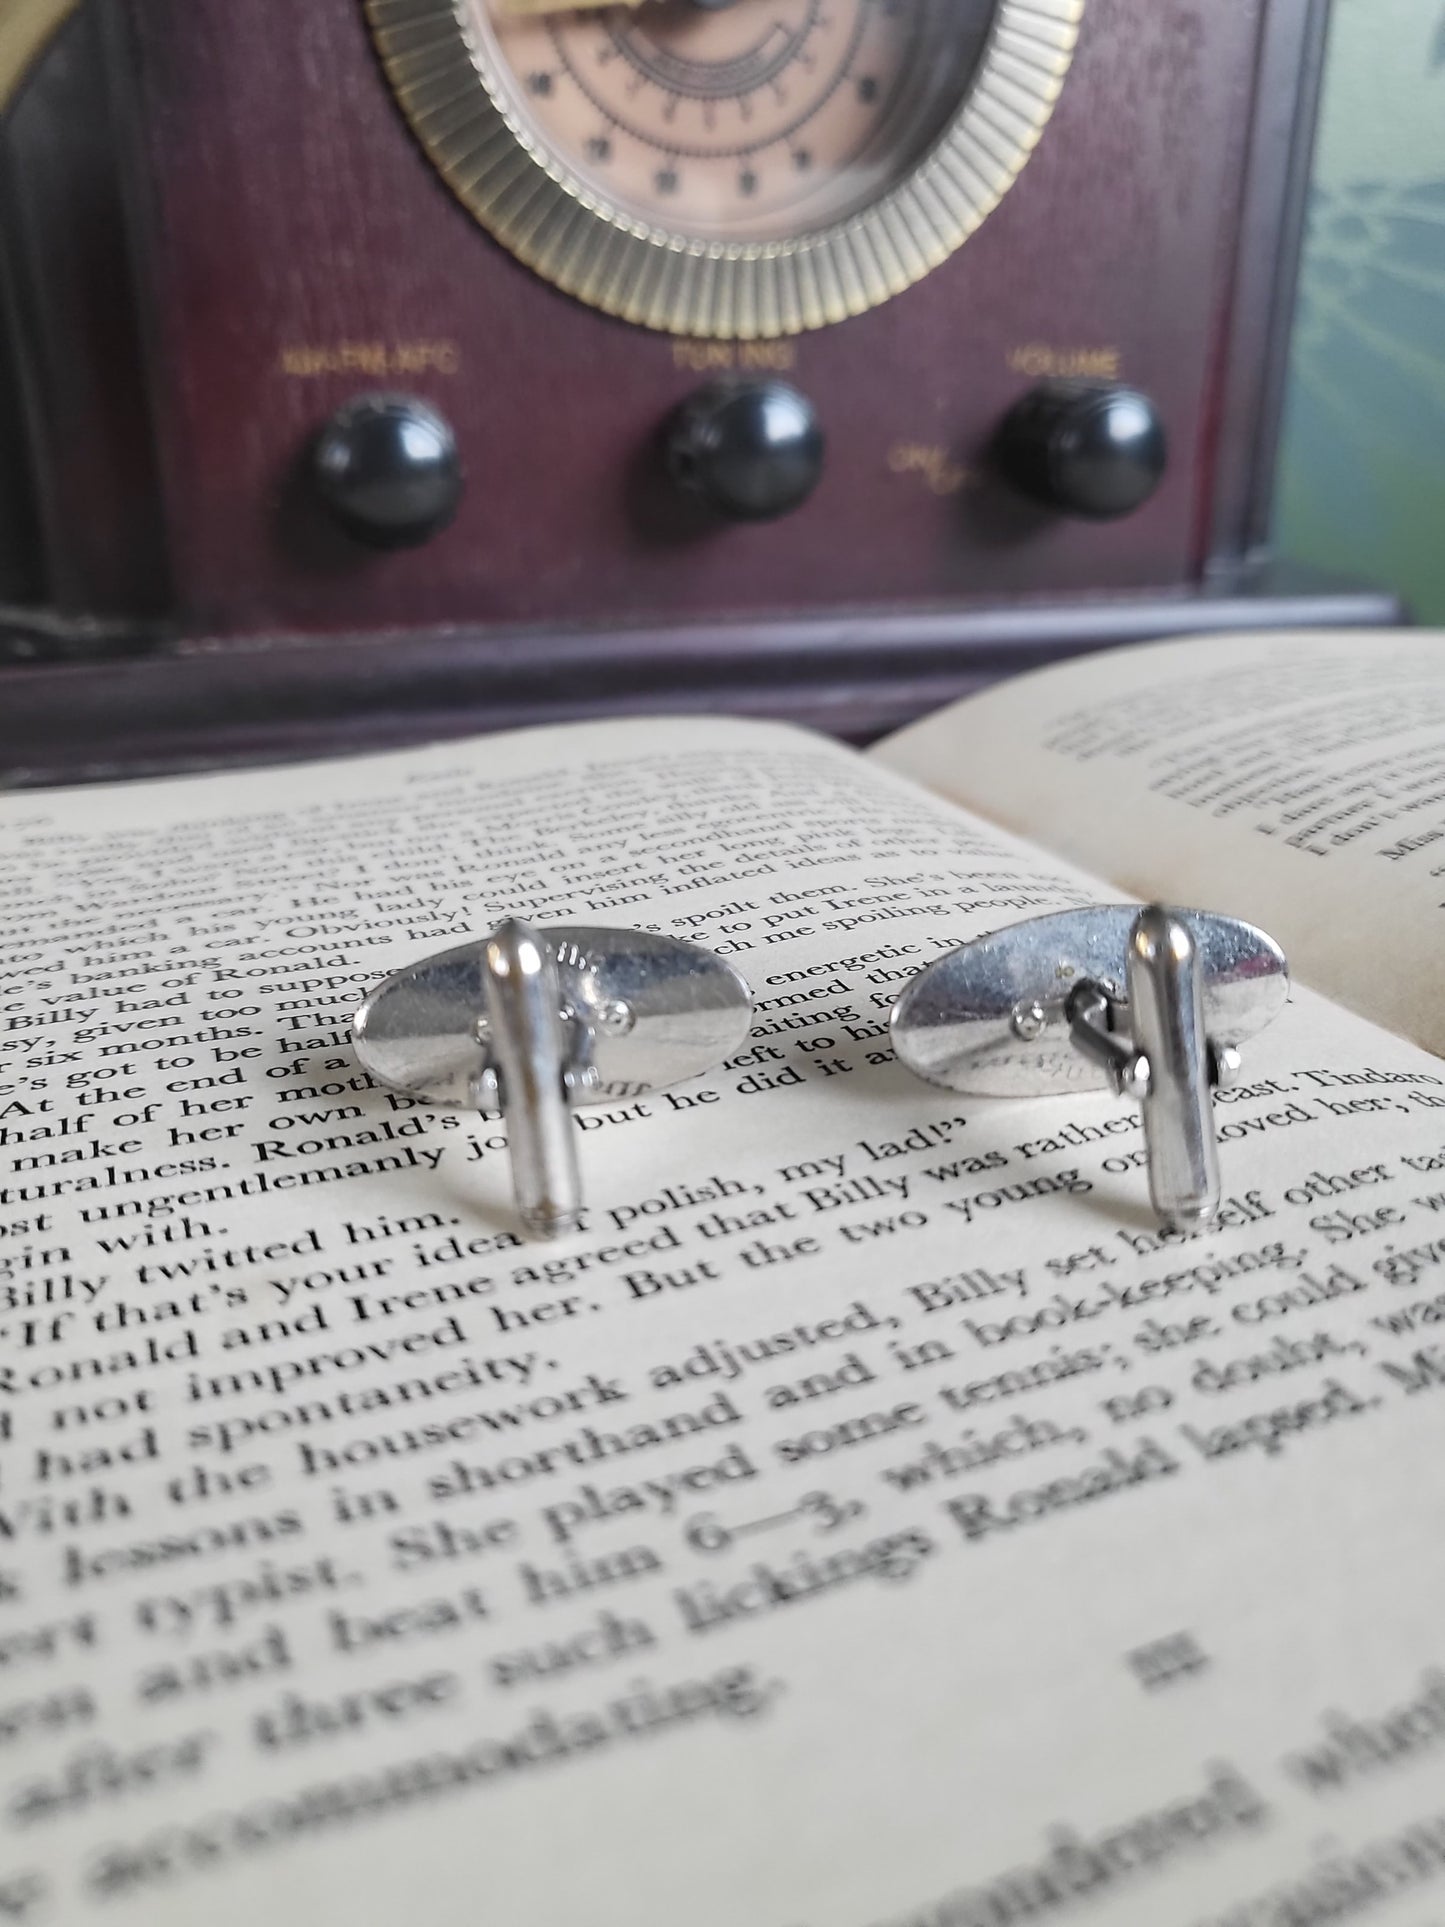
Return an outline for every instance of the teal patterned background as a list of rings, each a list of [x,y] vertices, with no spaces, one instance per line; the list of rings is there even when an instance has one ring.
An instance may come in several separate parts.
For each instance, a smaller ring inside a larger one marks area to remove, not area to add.
[[[1420,620],[1445,624],[1445,0],[1336,0],[1295,338],[1278,501],[1277,540],[1282,553],[1370,578],[1404,592]]]

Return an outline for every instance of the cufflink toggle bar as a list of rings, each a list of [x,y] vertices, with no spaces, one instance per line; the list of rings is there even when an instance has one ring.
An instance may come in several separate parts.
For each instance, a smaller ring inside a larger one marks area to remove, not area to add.
[[[487,938],[441,952],[385,979],[369,993],[352,1020],[355,1045],[362,1066],[381,1082],[418,1099],[505,1114],[518,1214],[530,1235],[548,1239],[578,1228],[583,1203],[571,1109],[576,1106],[628,1102],[707,1070],[740,1047],[750,1027],[751,995],[740,974],[710,950],[651,932],[583,927],[541,929],[507,918]]]

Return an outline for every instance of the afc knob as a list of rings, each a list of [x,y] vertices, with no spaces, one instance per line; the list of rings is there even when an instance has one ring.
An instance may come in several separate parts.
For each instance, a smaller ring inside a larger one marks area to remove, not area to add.
[[[679,407],[667,426],[665,437],[667,467],[677,487],[726,519],[742,521],[770,520],[799,507],[821,478],[825,438],[812,403],[793,387],[779,380],[716,382],[698,390]]]
[[[1158,410],[1146,394],[1116,382],[1059,378],[1041,383],[1022,398],[1006,416],[998,435],[994,456],[1004,475],[1025,495],[1047,507],[1085,518],[1110,519],[1132,513],[1152,495],[1163,475],[1167,459],[1167,438]]]
[[[359,395],[341,406],[323,426],[310,451],[310,480],[317,496],[337,522],[358,541],[373,548],[394,549],[422,544],[453,520],[462,492],[462,475],[454,433],[443,416],[426,402],[408,395],[379,393]]]

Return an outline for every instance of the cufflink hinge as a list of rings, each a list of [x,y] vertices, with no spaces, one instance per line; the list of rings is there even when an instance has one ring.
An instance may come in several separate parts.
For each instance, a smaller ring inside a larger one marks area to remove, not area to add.
[[[967,944],[920,972],[894,1007],[891,1032],[899,1059],[932,1082],[982,1095],[1036,1096],[1104,1086],[1141,1103],[1151,1198],[1166,1226],[1188,1229],[1210,1221],[1221,1197],[1210,1093],[1239,1074],[1238,1041],[1268,1022],[1288,996],[1287,970],[1282,952],[1264,933],[1235,919],[1150,905],[1140,910],[1106,905],[1030,920]]]

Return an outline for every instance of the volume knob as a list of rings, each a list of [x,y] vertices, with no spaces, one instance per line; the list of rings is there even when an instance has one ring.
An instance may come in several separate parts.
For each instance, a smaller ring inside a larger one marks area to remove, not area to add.
[[[1132,513],[1153,494],[1166,468],[1167,440],[1158,410],[1146,394],[1116,382],[1060,379],[1042,382],[1014,406],[1000,428],[996,449],[997,464],[1015,486],[1040,504],[1085,518],[1110,519]]]
[[[714,383],[695,392],[675,413],[665,434],[668,468],[677,486],[725,518],[742,521],[774,519],[798,507],[814,489],[822,473],[825,439],[812,403],[787,383],[770,380]]]

